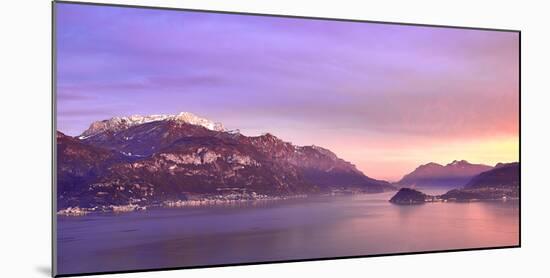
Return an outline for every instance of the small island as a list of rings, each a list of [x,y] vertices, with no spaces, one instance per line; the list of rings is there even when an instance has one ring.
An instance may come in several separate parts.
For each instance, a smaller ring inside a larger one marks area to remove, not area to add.
[[[429,197],[429,196],[419,191],[409,188],[401,188],[389,201],[392,203],[400,205],[407,205],[422,204],[426,202],[427,197]]]

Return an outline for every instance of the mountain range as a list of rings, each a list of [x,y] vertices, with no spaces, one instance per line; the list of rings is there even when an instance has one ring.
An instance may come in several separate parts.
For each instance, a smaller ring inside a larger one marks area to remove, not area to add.
[[[403,205],[420,204],[425,202],[442,201],[465,201],[480,200],[515,199],[519,198],[520,190],[520,165],[518,161],[511,163],[500,163],[490,170],[480,173],[469,180],[466,185],[460,188],[450,190],[442,195],[436,196],[431,196],[414,189],[408,188],[401,188],[390,200],[390,202]]]
[[[441,196],[443,199],[462,200],[467,200],[476,199],[480,200],[487,199],[514,198],[519,198],[520,178],[520,165],[518,161],[513,163],[500,163],[496,165],[494,169],[481,173],[473,178],[462,188],[451,190]]]
[[[296,146],[268,133],[258,136],[245,136],[236,131],[228,131],[222,125],[197,116],[191,113],[184,112],[176,115],[164,115],[117,117],[92,123],[80,136],[72,137],[57,131],[57,184],[58,208],[75,207],[90,207],[133,204],[150,205],[172,200],[184,200],[195,194],[216,194],[224,190],[235,190],[275,196],[322,193],[337,190],[349,190],[370,193],[397,190],[390,183],[370,178],[357,169],[354,165],[338,157],[328,149],[316,146]]]
[[[435,163],[430,163],[419,166],[413,171],[405,176],[399,181],[396,184],[401,187],[441,187],[456,188],[464,186],[469,182],[471,178],[483,172],[493,169],[493,167],[491,166],[480,164],[472,164],[465,160],[456,160],[446,165],[443,165]]]

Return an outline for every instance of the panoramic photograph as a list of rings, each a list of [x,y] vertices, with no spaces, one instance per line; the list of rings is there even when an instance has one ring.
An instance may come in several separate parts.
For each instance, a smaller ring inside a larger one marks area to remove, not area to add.
[[[55,3],[55,13],[55,237],[55,272],[60,275],[272,262],[518,246],[520,242],[519,69],[519,32],[298,18],[63,3]]]

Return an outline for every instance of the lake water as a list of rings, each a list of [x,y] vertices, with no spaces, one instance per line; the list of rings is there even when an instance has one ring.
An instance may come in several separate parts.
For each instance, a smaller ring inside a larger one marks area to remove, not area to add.
[[[414,206],[398,206],[387,202],[395,192],[378,194],[311,198],[265,202],[236,206],[157,209],[130,213],[91,215],[80,217],[58,216],[58,272],[62,274],[208,265],[362,255],[518,245],[519,235],[519,205],[517,201],[505,201],[462,203],[430,203]]]

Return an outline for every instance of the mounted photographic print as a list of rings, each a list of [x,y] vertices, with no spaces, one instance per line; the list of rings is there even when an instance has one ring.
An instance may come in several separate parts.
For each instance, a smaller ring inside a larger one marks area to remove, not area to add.
[[[520,31],[470,28],[176,9],[66,2],[54,2],[53,51],[54,91],[53,275],[59,276],[313,260],[448,251],[520,247]]]

